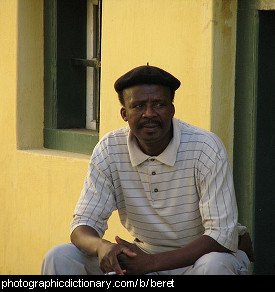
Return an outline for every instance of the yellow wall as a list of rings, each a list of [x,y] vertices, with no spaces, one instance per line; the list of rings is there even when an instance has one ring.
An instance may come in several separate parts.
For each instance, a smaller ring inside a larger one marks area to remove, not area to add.
[[[69,241],[69,226],[71,215],[82,186],[87,167],[89,156],[42,149],[43,141],[43,0],[0,0],[0,86],[1,90],[0,103],[0,194],[1,198],[0,211],[1,220],[0,255],[0,274],[39,274],[42,260],[48,249],[57,244]],[[113,88],[113,84],[117,77],[133,67],[148,62],[152,65],[160,66],[170,71],[183,82],[175,97],[176,116],[186,121],[207,129],[214,129],[224,140],[232,160],[234,88],[235,33],[236,15],[236,0],[103,0],[101,122],[100,136],[112,129],[125,125],[119,114],[120,106]],[[129,239],[118,224],[116,214],[110,221],[110,227],[116,227],[116,233]],[[107,231],[106,238],[113,240],[114,232]],[[226,54],[222,53],[226,47]]]
[[[226,147],[232,164],[233,164],[233,147],[234,125],[234,121],[235,71],[236,36],[237,10],[237,0],[215,0],[213,8],[212,25],[212,39],[211,43],[212,49],[212,55],[211,74],[212,78],[211,82],[212,86],[211,99],[211,114],[210,112],[211,125],[210,130],[218,134],[223,141]]]
[[[0,212],[1,216],[0,259],[0,274],[39,274],[42,260],[45,253],[50,247],[56,244],[69,241],[69,224],[74,206],[79,194],[87,169],[88,157],[84,155],[73,154],[47,150],[42,149],[43,125],[43,1],[31,0],[0,0],[0,86],[1,90],[0,105],[0,133],[1,137],[0,150],[0,193],[1,197]]]

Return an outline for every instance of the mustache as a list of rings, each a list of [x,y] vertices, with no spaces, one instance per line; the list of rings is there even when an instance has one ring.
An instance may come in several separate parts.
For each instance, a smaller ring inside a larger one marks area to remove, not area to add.
[[[148,124],[154,124],[161,127],[161,122],[159,120],[153,119],[148,119],[146,120],[145,120],[141,122],[140,121],[137,125],[137,128],[140,129]]]

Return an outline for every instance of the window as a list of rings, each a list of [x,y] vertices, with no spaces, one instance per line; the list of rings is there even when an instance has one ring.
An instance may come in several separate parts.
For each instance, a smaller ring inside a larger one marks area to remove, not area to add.
[[[45,88],[44,93],[45,110],[44,123],[44,146],[48,148],[90,154],[98,141],[99,119],[100,68],[101,3],[101,0],[44,0],[44,66],[45,70],[44,75],[44,84]]]

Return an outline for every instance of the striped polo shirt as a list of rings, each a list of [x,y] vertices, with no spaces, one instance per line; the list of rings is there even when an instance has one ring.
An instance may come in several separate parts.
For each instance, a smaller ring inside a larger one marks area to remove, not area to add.
[[[78,225],[88,225],[95,229],[102,238],[108,226],[107,221],[113,211],[117,209],[122,224],[132,235],[140,240],[138,244],[145,252],[154,253],[167,251],[184,246],[202,235],[210,236],[223,246],[233,251],[237,251],[237,240],[238,236],[237,227],[238,216],[231,168],[225,148],[220,139],[215,134],[173,118],[173,137],[166,149],[158,156],[154,157],[148,156],[140,150],[135,138],[128,127],[115,130],[105,135],[96,146],[90,159],[88,171],[81,194],[75,209],[71,226],[71,233]]]

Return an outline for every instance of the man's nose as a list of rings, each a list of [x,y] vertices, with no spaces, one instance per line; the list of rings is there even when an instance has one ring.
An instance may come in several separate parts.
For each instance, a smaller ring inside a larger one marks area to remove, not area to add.
[[[151,118],[157,115],[156,114],[156,113],[153,107],[154,106],[148,105],[147,105],[144,110],[143,115],[143,117],[147,118]]]

